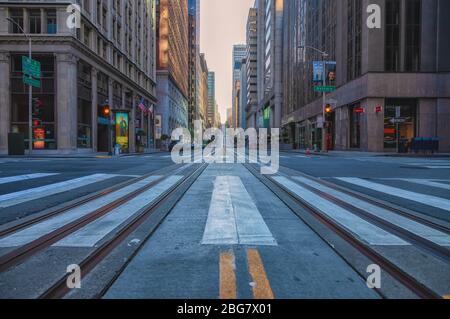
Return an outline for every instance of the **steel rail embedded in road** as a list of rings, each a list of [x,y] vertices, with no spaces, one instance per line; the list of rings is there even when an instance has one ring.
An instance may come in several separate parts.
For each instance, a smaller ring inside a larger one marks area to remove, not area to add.
[[[301,176],[309,179],[316,182],[333,189],[367,202],[371,204],[390,211],[397,214],[429,227],[442,232],[450,235],[450,227],[425,218],[417,215],[421,213],[414,214],[396,205],[374,198],[370,196],[328,181],[318,178],[312,176],[296,170],[283,166],[282,168]]]
[[[0,230],[0,238],[11,234],[40,222],[75,208],[92,201],[100,198],[150,177],[153,176],[161,175],[161,172],[169,171],[179,165],[171,165],[171,166],[163,168],[129,180],[96,192],[96,193],[77,199],[71,201],[63,207],[53,209],[41,215],[33,217],[22,222],[17,223],[14,225]]]
[[[173,175],[173,171],[143,186],[138,189],[119,198],[59,228],[33,241],[0,256],[0,272],[3,272],[12,267],[17,265],[21,262],[45,248],[48,247],[78,230],[88,224],[94,221],[110,212],[114,209],[128,202],[154,186],[171,175]],[[141,177],[138,181],[143,180]],[[153,172],[150,176],[155,174]],[[184,167],[179,168],[183,169]]]
[[[150,216],[176,193],[176,191],[181,189],[181,194],[179,194],[170,209],[171,210],[195,181],[196,181],[209,164],[199,164],[200,166],[193,170],[190,174],[186,175],[170,188],[162,194],[140,213],[136,216],[116,233],[113,238],[107,241],[94,250],[92,253],[79,264],[83,276],[85,276],[93,269],[115,248],[121,243],[135,230]],[[67,279],[70,274],[67,274],[59,280],[39,297],[41,299],[62,299],[70,290],[67,286]],[[139,245],[141,247],[156,229],[154,229],[149,233],[144,241]],[[122,268],[115,276],[113,282],[123,270]],[[170,212],[169,211],[158,224],[158,227],[162,221]],[[130,258],[131,258],[137,253],[135,252]]]
[[[261,175],[258,171],[248,164],[243,165],[259,180],[266,186],[301,219],[304,220],[296,211],[289,202],[279,194],[276,190],[287,196],[296,204],[301,207],[315,219],[357,250],[360,253],[383,269],[392,277],[420,298],[429,299],[439,299],[443,298],[421,283],[401,269],[389,260],[356,238],[347,230],[331,219],[323,214],[316,208],[309,203],[282,186],[271,178],[265,175]],[[305,221],[314,232],[318,233],[309,223]],[[376,290],[382,297],[386,297],[377,289]],[[319,233],[318,235],[323,238]]]

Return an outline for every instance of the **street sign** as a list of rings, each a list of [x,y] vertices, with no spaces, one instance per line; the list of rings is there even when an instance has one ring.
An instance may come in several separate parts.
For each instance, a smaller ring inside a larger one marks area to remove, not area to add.
[[[41,65],[39,61],[37,61],[25,56],[22,56],[22,65],[23,79],[23,83],[33,87],[40,88],[41,86],[40,80],[41,76]]]
[[[361,107],[356,107],[358,108],[354,108],[353,111],[354,113],[358,113],[359,114],[365,113],[365,108]]]
[[[22,68],[23,74],[28,75],[28,76],[40,79],[41,77],[41,63],[38,61],[28,58],[30,57],[22,56]]]
[[[24,74],[23,77],[23,83],[34,87],[39,88],[41,87],[41,83],[39,79],[35,79]]]
[[[322,92],[328,93],[333,92],[337,89],[336,88],[335,86],[315,86],[314,89],[315,92],[320,92],[324,93]]]

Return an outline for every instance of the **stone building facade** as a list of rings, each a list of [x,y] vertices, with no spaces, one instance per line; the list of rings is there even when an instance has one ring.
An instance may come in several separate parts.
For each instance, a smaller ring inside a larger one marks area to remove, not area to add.
[[[7,153],[8,132],[19,132],[28,137],[28,87],[22,83],[22,72],[21,57],[28,54],[28,41],[16,26],[5,19],[10,18],[20,25],[32,40],[33,58],[41,63],[42,72],[41,87],[33,89],[33,100],[42,104],[41,114],[33,115],[34,153],[81,153],[102,151],[107,152],[114,143],[120,144],[123,152],[135,152],[138,145],[147,148],[153,147],[153,119],[150,110],[156,101],[155,40],[154,1],[135,0],[95,1],[0,1],[0,115],[0,153]],[[67,6],[73,2],[81,6],[81,28],[69,28],[66,22],[68,18]],[[110,113],[107,117],[102,113],[106,105],[110,106]],[[115,125],[120,120],[123,128],[119,131]],[[139,103],[146,107],[138,108]]]
[[[336,61],[336,91],[326,95],[326,103],[331,105],[330,123],[326,130],[330,137],[329,148],[337,150],[355,150],[379,152],[397,151],[397,145],[404,145],[414,137],[440,138],[440,152],[450,152],[450,130],[447,124],[450,120],[450,60],[448,54],[450,47],[450,20],[445,16],[450,10],[450,2],[443,0],[347,0],[340,1],[326,0],[315,1],[305,0],[297,1],[285,0],[284,69],[283,73],[285,88],[282,125],[286,139],[296,148],[307,148],[320,147],[322,135],[321,121],[323,106],[321,93],[314,93],[312,78],[312,62],[320,60],[322,56],[304,46],[311,46],[329,53],[327,60]],[[382,20],[381,29],[369,29],[366,24],[368,16],[366,9],[370,3],[381,6]]]
[[[189,87],[189,27],[188,0],[156,0],[156,6],[157,28],[157,95],[158,101],[156,115],[161,123],[161,129],[156,135],[157,140],[162,140],[166,137],[170,138],[172,131],[179,127],[188,127]],[[161,143],[157,141],[157,146]]]

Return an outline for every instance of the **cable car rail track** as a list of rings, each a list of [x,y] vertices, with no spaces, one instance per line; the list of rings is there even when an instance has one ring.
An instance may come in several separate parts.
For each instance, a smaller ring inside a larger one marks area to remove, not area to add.
[[[9,227],[7,226],[6,228],[0,229],[0,238],[4,237],[40,222],[73,209],[82,205],[90,202],[100,198],[124,188],[147,178],[154,176],[162,175],[163,172],[168,171],[175,168],[178,165],[171,165],[171,166],[163,168],[159,170],[151,172],[146,174],[126,181],[99,191],[93,194],[85,196],[81,198],[70,201],[70,202],[62,207],[46,209],[44,214],[37,216],[32,216],[23,221],[20,221]]]
[[[101,217],[106,215],[116,208],[132,200],[141,194],[150,189],[170,176],[175,174],[172,172],[164,175],[155,180],[150,182],[136,190],[122,196],[105,205],[104,205],[85,215],[41,237],[0,256],[0,272],[4,272],[10,268],[19,264],[24,260],[64,238]],[[137,182],[155,174],[155,171],[147,176],[141,177],[133,181]],[[76,207],[85,203],[82,199]],[[62,211],[58,211],[58,214],[67,211],[67,209],[63,209]],[[55,216],[57,214],[52,212],[51,216]],[[189,168],[181,167],[181,170]],[[105,195],[97,194],[101,197]],[[71,204],[71,209],[74,208]]]
[[[119,245],[150,216],[159,208],[171,199],[172,195],[176,196],[175,202],[170,204],[170,209],[159,222],[157,227],[149,233],[140,246],[141,248],[144,243],[153,233],[178,202],[203,172],[207,168],[208,164],[199,164],[190,174],[186,175],[180,180],[157,198],[148,206],[123,227],[109,240],[105,242],[98,247],[86,258],[79,264],[83,278],[92,270],[112,251]],[[55,283],[48,289],[40,295],[39,299],[59,299],[64,297],[70,290],[67,286],[67,279],[70,274],[66,274]],[[119,271],[115,275],[113,279],[102,289],[103,293],[121,273],[128,263],[125,263]],[[182,194],[174,195],[178,190]],[[99,299],[102,294],[95,296]],[[128,258],[131,259],[137,252]]]
[[[316,233],[330,245],[338,254],[342,256],[336,248],[323,237],[311,223],[310,219],[305,219],[304,213],[308,214],[314,222],[323,225],[372,262],[378,265],[393,278],[420,298],[427,299],[441,299],[442,297],[418,281],[388,259],[360,240],[355,237],[352,233],[324,214],[318,209],[285,187],[281,185],[271,178],[265,175],[261,175],[255,167],[249,164],[244,164],[245,167],[273,193],[283,202],[304,222]],[[386,297],[381,290],[376,289],[377,293],[384,298]],[[302,208],[302,213],[297,212],[299,207]],[[317,195],[317,190],[313,190]],[[299,183],[297,180],[292,181]],[[441,252],[434,252],[438,254]]]

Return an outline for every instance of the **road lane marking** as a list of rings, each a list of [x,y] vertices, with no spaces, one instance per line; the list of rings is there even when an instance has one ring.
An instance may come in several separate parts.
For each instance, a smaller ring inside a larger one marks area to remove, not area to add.
[[[0,196],[0,208],[4,208],[9,207],[26,202],[53,195],[65,192],[71,190],[116,177],[119,175],[107,174],[95,174],[87,176],[66,181],[48,185],[16,192],[3,195]]]
[[[254,202],[242,182],[238,176],[217,176],[214,183],[214,188],[209,210],[208,217],[201,244],[226,245],[240,244],[245,245],[266,245],[275,246],[277,244]]]
[[[261,258],[258,250],[254,249],[247,249],[247,257],[249,272],[253,280],[252,287],[254,299],[274,299],[274,295],[268,278]]]
[[[221,252],[220,257],[220,269],[219,273],[220,279],[220,299],[236,299],[237,297],[236,281],[235,268],[235,258],[233,252],[229,251],[230,252]]]
[[[439,188],[443,189],[450,190],[450,184],[446,184],[437,182],[432,180],[422,179],[406,179],[398,178],[400,179],[395,179],[397,180],[404,181],[412,183],[419,184],[432,187]]]
[[[341,225],[361,239],[371,245],[383,245],[387,246],[392,245],[409,245],[409,243],[353,214],[347,210],[327,200],[285,177],[277,176],[272,178],[286,188],[329,217]]]
[[[71,234],[53,245],[56,247],[93,247],[108,234],[118,227],[128,219],[137,213],[143,208],[151,203],[171,187],[181,180],[183,176],[170,176],[150,189],[132,199],[132,200],[116,208],[107,214],[97,219],[91,223]]]
[[[12,176],[0,178],[0,184],[13,183],[11,182],[23,181],[25,180],[36,179],[51,176],[60,175],[57,173],[34,173],[36,174],[31,174]]]
[[[438,197],[405,190],[398,188],[385,185],[361,179],[362,178],[336,178],[339,180],[352,184],[366,188],[393,196],[403,198],[429,206],[435,207],[444,210],[450,211],[450,200]]]
[[[299,181],[316,189],[326,193],[340,200],[353,206],[364,210],[371,214],[376,216],[386,221],[413,233],[439,245],[446,246],[450,246],[450,236],[442,232],[436,230],[386,209],[377,206],[344,193],[333,189],[311,180],[303,177],[294,177],[294,179]]]
[[[150,176],[150,177],[135,183],[109,194],[72,209],[66,212],[53,217],[36,224],[0,239],[0,247],[11,247],[22,246],[47,234],[94,211],[95,210],[108,204],[119,198],[124,196],[162,177],[160,176]]]

